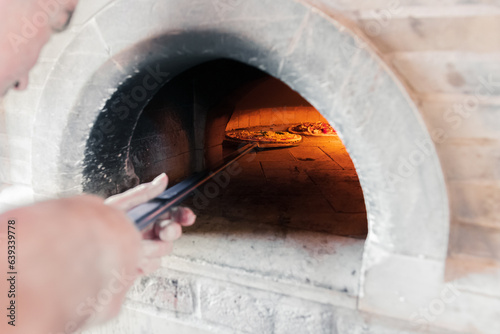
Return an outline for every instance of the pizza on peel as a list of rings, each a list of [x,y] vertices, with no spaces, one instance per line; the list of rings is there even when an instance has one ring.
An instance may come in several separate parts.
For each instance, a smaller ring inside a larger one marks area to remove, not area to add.
[[[235,130],[233,131],[226,132],[226,137],[232,140],[238,141],[249,142],[257,142],[267,144],[271,144],[294,145],[300,143],[302,139],[301,135],[294,134],[287,132],[278,131],[260,130],[255,131],[245,130]]]

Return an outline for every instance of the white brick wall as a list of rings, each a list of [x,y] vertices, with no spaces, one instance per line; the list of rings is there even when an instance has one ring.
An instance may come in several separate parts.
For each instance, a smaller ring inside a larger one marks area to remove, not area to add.
[[[346,308],[314,302],[288,296],[286,292],[279,293],[232,283],[230,276],[209,279],[196,274],[188,274],[170,269],[161,269],[150,281],[144,279],[131,290],[120,316],[107,325],[90,330],[85,334],[142,333],[154,334],[173,333],[197,334],[202,333],[243,333],[248,334],[261,333],[334,334],[367,333],[408,334],[424,333],[437,334],[452,334],[448,331],[428,329],[421,331],[417,329],[409,329],[407,323],[380,316],[357,312]],[[215,267],[211,267],[213,271],[221,272]]]
[[[147,277],[143,277],[137,281],[128,294],[129,299],[135,301],[150,305],[175,313],[193,314],[195,310],[194,289],[191,276],[185,274],[183,275],[170,270],[163,270]]]
[[[500,53],[478,53],[450,51],[427,51],[423,52],[398,52],[387,54],[388,61],[394,65],[396,69],[415,92],[421,94],[433,94],[437,93],[454,94],[466,94],[473,95],[479,93],[480,96],[485,95],[493,95],[498,96],[500,93]],[[483,82],[492,82],[491,85],[483,86]],[[456,103],[463,103],[461,99]],[[466,96],[464,102],[468,101]]]
[[[500,113],[500,36],[497,32],[500,24],[500,12],[499,3],[494,1],[472,1],[462,5],[460,1],[446,1],[447,8],[422,1],[400,1],[401,6],[383,19],[362,7],[352,17],[363,29],[369,24],[378,23],[380,29],[376,33],[368,34],[387,60],[397,71],[410,88],[430,130],[443,128],[446,138],[436,145],[449,186],[454,224],[459,222],[493,228],[488,230],[474,229],[474,236],[493,241],[500,222],[498,205],[494,203],[500,192],[498,182],[500,178]],[[493,251],[489,252],[479,243],[471,242],[470,228],[465,228],[461,223],[453,229],[454,242],[450,244],[450,252],[498,259]],[[376,2],[375,6],[383,10],[387,3]]]

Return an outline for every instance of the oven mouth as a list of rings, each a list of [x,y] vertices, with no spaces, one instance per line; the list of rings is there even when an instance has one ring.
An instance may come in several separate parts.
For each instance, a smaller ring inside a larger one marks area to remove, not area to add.
[[[281,81],[258,69],[233,60],[218,59],[195,66],[166,82],[147,103],[133,127],[133,133],[120,130],[115,123],[105,118],[95,126],[102,129],[109,125],[115,129],[113,136],[118,136],[128,146],[116,147],[103,146],[109,141],[103,140],[97,145],[97,137],[88,143],[101,153],[89,156],[102,158],[101,162],[87,163],[85,190],[105,196],[121,192],[140,183],[148,182],[161,173],[166,172],[171,186],[212,165],[235,150],[234,144],[225,135],[230,130],[282,133],[290,133],[290,127],[302,124],[328,124],[327,120],[306,100]],[[227,221],[238,222],[252,225],[266,223],[284,228],[295,228],[365,239],[368,230],[366,212],[362,191],[355,168],[340,138],[335,134],[331,136],[307,133],[297,146],[256,151],[238,161],[239,172],[224,179],[216,178],[193,193],[184,203],[194,209],[200,223],[192,230],[197,230],[203,223],[221,217]],[[138,104],[132,93],[107,107],[111,112]],[[127,82],[125,88],[133,93],[146,79]]]

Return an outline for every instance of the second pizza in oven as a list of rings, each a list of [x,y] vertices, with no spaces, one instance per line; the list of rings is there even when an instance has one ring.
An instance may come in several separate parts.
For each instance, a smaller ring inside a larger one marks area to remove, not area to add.
[[[336,132],[331,125],[325,122],[317,121],[319,122],[307,122],[296,125],[289,128],[288,127],[288,131],[294,134],[304,135],[309,136],[337,136]]]

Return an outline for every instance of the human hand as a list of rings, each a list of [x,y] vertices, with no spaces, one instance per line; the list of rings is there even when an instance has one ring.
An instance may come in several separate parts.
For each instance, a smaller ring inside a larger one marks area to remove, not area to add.
[[[122,211],[104,204],[102,199],[96,196],[85,195],[43,202],[12,210],[0,215],[0,244],[5,246],[7,237],[7,221],[15,221],[15,234],[19,242],[16,248],[16,255],[19,259],[14,268],[19,274],[16,284],[18,293],[16,303],[22,306],[23,321],[17,323],[15,329],[20,333],[71,333],[85,325],[94,324],[110,319],[117,314],[127,291],[138,276],[137,265],[140,259],[141,247],[141,236]],[[0,261],[1,267],[7,267],[7,257],[1,257]],[[2,305],[8,303],[6,293],[0,299]],[[4,285],[8,281],[0,280],[1,291],[7,291]],[[3,321],[0,325],[0,333],[9,332],[5,330]]]
[[[150,228],[142,233],[142,251],[138,269],[139,274],[148,274],[159,268],[162,256],[170,254],[173,247],[173,242],[182,236],[182,226],[191,226],[195,221],[196,217],[191,209],[183,207],[177,207],[161,216],[155,224]],[[168,177],[163,173],[149,183],[142,184],[123,193],[109,197],[104,203],[108,205],[125,212],[158,196],[164,191],[168,183]]]
[[[151,272],[159,266],[161,256],[168,254],[172,247],[172,241],[181,236],[181,226],[191,225],[196,218],[190,209],[180,208],[164,215],[152,229],[141,234],[125,215],[125,210],[157,196],[166,188],[167,177],[163,174],[154,182],[138,186],[130,191],[107,200],[107,206],[101,198],[88,195],[43,202],[13,210],[0,215],[0,244],[6,245],[7,222],[11,219],[17,220],[16,233],[22,241],[18,250],[20,261],[17,270],[20,274],[18,284],[19,291],[23,291],[18,300],[23,306],[23,316],[25,320],[16,327],[20,333],[43,332],[73,332],[85,325],[93,325],[110,319],[118,313],[126,293],[138,275]],[[0,281],[1,291],[7,291],[7,281]],[[0,325],[0,332],[11,328],[3,321]],[[7,267],[6,258],[0,259],[1,267]],[[7,294],[0,299],[5,305]]]

